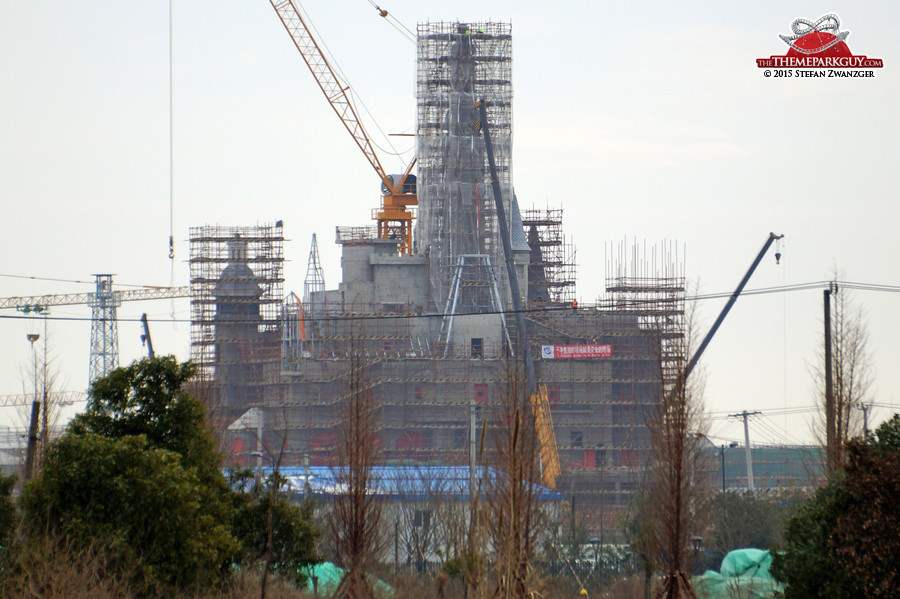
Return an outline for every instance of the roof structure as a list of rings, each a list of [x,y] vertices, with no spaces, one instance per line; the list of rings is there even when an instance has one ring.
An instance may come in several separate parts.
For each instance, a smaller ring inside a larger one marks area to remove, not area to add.
[[[421,501],[431,499],[448,499],[464,501],[469,499],[470,471],[469,466],[383,466],[371,468],[371,492],[388,500],[405,501]],[[278,473],[285,478],[289,489],[302,497],[307,487],[316,495],[328,497],[340,494],[344,488],[340,477],[341,467],[312,466],[281,468]],[[478,467],[476,471],[476,483],[483,491],[486,481],[495,480],[501,473],[492,468]],[[564,501],[563,495],[543,486],[535,485],[538,501]],[[273,468],[263,468],[262,474],[269,477]]]

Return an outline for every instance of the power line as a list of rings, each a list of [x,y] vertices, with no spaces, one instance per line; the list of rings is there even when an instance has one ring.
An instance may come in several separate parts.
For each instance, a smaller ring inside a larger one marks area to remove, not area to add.
[[[21,279],[28,280],[56,282],[96,285],[96,280],[83,280],[47,277],[7,274],[0,273],[0,277]],[[157,285],[135,284],[129,284],[116,282],[116,287],[146,288],[144,289],[165,289],[171,287],[170,285]]]
[[[417,314],[341,314],[318,317],[304,317],[304,322],[319,322],[381,320],[395,320],[425,318],[445,318],[445,313],[424,313]],[[572,308],[564,306],[526,309],[520,311],[512,310],[500,310],[469,312],[457,312],[454,316],[485,315],[513,315],[519,312],[529,314],[556,312],[565,312],[572,311]],[[42,319],[68,321],[91,321],[91,317],[71,317],[41,316]],[[162,318],[147,319],[151,322],[182,322],[187,323],[196,322],[189,319]],[[227,324],[259,324],[259,319],[228,319]],[[33,318],[27,315],[7,314],[0,314],[0,319],[22,319]],[[141,318],[118,318],[122,322],[141,322]]]
[[[759,295],[825,288],[834,283],[833,281],[815,281],[817,282],[802,283],[746,290],[742,292],[741,296],[754,295]],[[848,282],[838,282],[838,286],[856,290],[900,293],[900,286],[870,283]],[[731,296],[733,292],[715,292],[717,293],[701,294],[685,297],[685,301],[698,301],[723,298]]]

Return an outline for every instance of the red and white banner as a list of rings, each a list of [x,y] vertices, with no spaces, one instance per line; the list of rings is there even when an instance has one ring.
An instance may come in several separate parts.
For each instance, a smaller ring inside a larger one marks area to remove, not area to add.
[[[595,358],[610,358],[612,353],[612,349],[611,345],[543,345],[541,355],[543,359],[571,359],[586,358],[590,359]]]

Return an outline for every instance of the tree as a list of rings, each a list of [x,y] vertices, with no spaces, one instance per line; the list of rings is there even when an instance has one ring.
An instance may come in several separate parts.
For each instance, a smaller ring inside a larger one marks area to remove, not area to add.
[[[14,535],[16,526],[18,522],[18,514],[15,502],[13,499],[13,490],[18,478],[14,475],[7,476],[0,474],[0,549],[5,548],[12,539]]]
[[[692,327],[688,324],[674,335],[660,335],[657,348],[659,364],[660,396],[649,422],[651,454],[649,489],[642,501],[641,522],[636,533],[635,551],[658,571],[665,572],[662,594],[668,599],[694,595],[688,578],[695,556],[691,540],[703,527],[701,520],[706,510],[706,496],[701,485],[704,469],[701,450],[702,426],[700,410],[700,387],[697,373],[689,381],[686,372],[687,360],[691,353],[690,345]]]
[[[774,496],[758,495],[740,492],[720,493],[713,498],[710,505],[711,529],[704,540],[704,546],[711,551],[723,555],[734,549],[745,548],[765,549],[781,543],[785,520],[806,500],[807,495],[794,491],[787,491]]]
[[[21,499],[27,528],[35,538],[48,533],[53,537],[61,537],[72,551],[89,551],[101,542],[115,574],[127,576],[139,592],[167,594],[174,589],[203,589],[228,580],[233,562],[256,566],[265,555],[265,575],[276,569],[300,581],[299,568],[314,559],[313,544],[318,533],[311,522],[310,506],[292,506],[279,486],[264,492],[261,483],[241,485],[237,493],[227,482],[220,468],[220,460],[200,402],[183,389],[196,371],[191,363],[178,363],[173,356],[141,360],[93,382],[86,412],[72,420],[66,435],[52,445],[41,476],[27,486]],[[275,477],[269,483],[281,484]]]
[[[492,596],[504,598],[522,598],[531,596],[535,585],[533,564],[541,518],[538,507],[537,494],[540,481],[539,443],[523,366],[518,363],[507,363],[505,389],[496,408],[497,425],[493,428],[493,463],[498,471],[486,481],[488,495],[486,529],[491,544],[496,552],[496,587]]]
[[[848,443],[846,467],[837,471],[827,485],[819,490],[810,502],[789,520],[784,535],[784,551],[774,554],[772,573],[785,584],[788,599],[822,597],[867,598],[896,597],[900,582],[900,506],[896,499],[900,494],[900,415],[895,415],[892,419],[882,424],[875,433]]]
[[[318,560],[315,545],[320,533],[313,523],[313,503],[308,500],[300,504],[293,502],[284,488],[285,479],[275,472],[263,483],[246,469],[231,474],[231,485],[236,488],[248,488],[246,492],[235,494],[234,534],[242,546],[237,560],[241,565],[255,567],[261,563],[271,574],[278,574],[301,587],[307,581],[302,569]]]
[[[823,409],[823,416],[820,421],[820,431],[818,435],[826,448],[830,447],[831,455],[826,456],[826,474],[830,475],[833,470],[840,467],[846,459],[846,444],[853,437],[863,432],[858,412],[870,399],[872,381],[871,356],[868,347],[868,333],[863,309],[853,302],[848,290],[842,287],[838,281],[840,273],[836,271],[830,288],[826,293],[831,302],[829,329],[831,341],[831,369],[832,398],[830,404],[827,395],[827,369],[824,364],[812,370]],[[833,430],[828,426],[830,409],[831,415]],[[834,438],[828,440],[829,429]]]
[[[109,438],[144,435],[149,445],[180,454],[183,466],[197,468],[199,474],[209,482],[225,487],[225,481],[220,469],[220,461],[210,429],[206,426],[204,406],[183,388],[197,371],[191,362],[179,363],[172,355],[150,359],[146,358],[114,371],[92,383],[86,412],[75,417],[69,425],[69,431],[74,434],[92,433]]]
[[[121,565],[122,571],[133,569],[135,585],[146,591],[155,587],[207,586],[226,578],[229,560],[239,549],[231,531],[232,493],[219,468],[219,457],[205,423],[202,405],[181,388],[196,370],[190,363],[180,364],[172,356],[138,361],[92,383],[87,411],[73,420],[66,435],[51,447],[42,475],[26,488],[21,499],[28,527],[34,534],[46,531],[65,536],[85,547],[98,536],[107,542],[111,559]]]
[[[365,354],[355,348],[350,355],[347,393],[340,401],[339,426],[336,479],[343,491],[334,498],[331,530],[337,563],[346,570],[336,592],[336,596],[354,599],[367,599],[375,595],[367,574],[375,564],[384,542],[381,527],[383,513],[382,504],[372,491],[372,471],[378,456],[377,419],[371,392],[365,373]]]
[[[64,536],[78,548],[87,548],[99,540],[107,549],[109,557],[119,570],[131,572],[134,587],[145,592],[160,588],[208,587],[224,578],[231,556],[237,551],[237,544],[230,532],[230,522],[219,517],[220,507],[208,505],[209,492],[194,468],[183,468],[179,453],[150,446],[145,436],[130,436],[114,439],[89,433],[79,435],[67,434],[51,446],[41,475],[26,487],[22,500],[27,529],[37,536],[45,531]]]

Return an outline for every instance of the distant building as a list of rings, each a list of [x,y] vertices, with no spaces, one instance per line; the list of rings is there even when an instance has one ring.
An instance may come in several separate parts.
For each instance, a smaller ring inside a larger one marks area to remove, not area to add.
[[[671,382],[683,331],[684,271],[666,248],[620,248],[606,266],[608,295],[596,304],[576,306],[574,249],[563,240],[561,210],[521,210],[512,183],[512,143],[511,29],[508,23],[451,23],[420,24],[418,39],[418,216],[412,253],[403,255],[399,239],[378,238],[375,227],[337,227],[335,240],[341,247],[342,282],[330,290],[310,261],[315,280],[307,280],[305,298],[282,295],[282,227],[198,227],[191,234],[193,353],[211,384],[222,430],[252,407],[262,407],[264,463],[278,452],[286,465],[334,463],[340,402],[347,396],[350,377],[357,376],[377,407],[381,455],[386,464],[448,466],[468,464],[483,435],[489,452],[492,429],[505,425],[497,416],[511,366],[520,363],[504,256],[475,101],[485,100],[510,234],[512,261],[527,309],[527,329],[540,383],[545,384],[562,471],[556,487],[587,514],[606,515],[608,528],[628,506],[633,492],[644,481],[649,452],[648,415],[654,410],[661,389]],[[234,460],[252,464],[256,430],[230,431],[225,437]],[[364,356],[354,375],[352,355]]]

